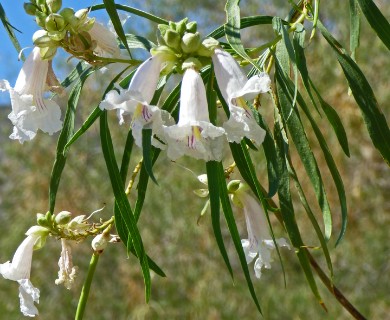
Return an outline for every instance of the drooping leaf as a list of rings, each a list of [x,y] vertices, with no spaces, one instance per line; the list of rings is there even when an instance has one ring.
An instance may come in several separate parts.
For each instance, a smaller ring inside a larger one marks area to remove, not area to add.
[[[21,32],[21,31],[16,28],[12,25],[10,23],[6,15],[5,11],[3,7],[0,2],[0,20],[1,20],[8,35],[13,45],[17,52],[22,54],[21,55],[20,54],[21,58],[24,62],[25,59],[24,54],[20,52],[22,49],[18,40],[14,32],[14,30]]]
[[[357,0],[359,3],[361,9],[367,20],[378,36],[390,51],[390,24],[372,0]]]
[[[131,58],[131,52],[129,46],[127,42],[126,36],[120,19],[118,13],[116,9],[116,4],[114,0],[103,0],[104,5],[107,12],[110,18],[115,31],[122,43],[124,45],[128,52]]]
[[[360,33],[360,12],[358,4],[358,0],[349,0],[350,10],[350,45],[351,57],[355,62],[356,60],[356,51],[359,45]]]
[[[123,183],[115,157],[111,136],[108,125],[107,116],[107,111],[104,111],[100,117],[100,133],[102,149],[107,168],[119,213],[129,233],[128,237],[134,247],[135,253],[139,260],[144,278],[145,290],[145,297],[146,301],[149,301],[151,293],[151,281],[148,260],[139,231],[128,200],[124,191]]]
[[[220,197],[221,202],[226,222],[232,238],[236,251],[238,255],[243,272],[247,282],[248,288],[253,299],[259,312],[262,313],[261,309],[250,275],[244,251],[243,250],[240,238],[235,220],[229,198],[222,163],[217,163],[218,168],[217,168]]]
[[[321,22],[319,22],[318,26],[322,34],[334,51],[342,68],[356,102],[360,108],[370,136],[374,145],[379,151],[387,163],[390,164],[390,130],[385,117],[379,106],[373,91],[363,73],[358,66],[346,52],[344,48],[338,43]]]
[[[72,90],[68,102],[67,109],[64,120],[63,127],[60,134],[57,145],[55,162],[54,163],[51,175],[49,190],[49,211],[53,214],[54,212],[56,197],[62,173],[65,166],[67,156],[66,147],[67,142],[68,142],[73,134],[74,128],[75,111],[77,106],[81,91],[85,82],[89,75],[90,75],[94,72],[93,68],[89,68],[82,73],[79,80],[75,85]]]
[[[152,137],[152,129],[142,129],[142,143],[143,159],[143,163],[148,174],[152,181],[158,185],[157,181],[153,173],[152,166],[152,156],[153,158],[151,141]]]
[[[129,6],[119,4],[115,4],[116,9],[131,13],[138,16],[145,18],[153,22],[161,24],[166,24],[170,23],[166,20],[146,12]],[[105,5],[104,4],[100,4],[98,5],[94,5],[90,7],[90,11],[95,11],[105,9]]]

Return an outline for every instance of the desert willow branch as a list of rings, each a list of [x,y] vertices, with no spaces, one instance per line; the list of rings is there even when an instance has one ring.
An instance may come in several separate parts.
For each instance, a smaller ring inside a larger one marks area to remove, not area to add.
[[[310,253],[307,248],[304,247],[308,255],[310,263],[314,271],[316,272],[320,279],[328,290],[342,306],[345,309],[357,320],[367,320],[345,296],[334,284],[333,282],[320,267],[314,257]],[[280,223],[284,227],[283,221],[279,211],[275,211],[275,215]],[[276,203],[271,199],[267,199],[270,204],[277,209]]]

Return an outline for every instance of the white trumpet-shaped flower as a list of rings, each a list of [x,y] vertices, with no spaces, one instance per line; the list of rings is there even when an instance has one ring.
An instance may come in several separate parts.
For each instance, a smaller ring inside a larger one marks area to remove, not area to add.
[[[93,50],[97,56],[104,57],[119,57],[121,53],[116,39],[116,34],[107,28],[103,25],[95,21],[92,27],[88,32],[90,35],[94,45],[94,49]]]
[[[256,122],[250,109],[244,101],[254,99],[260,93],[269,92],[271,81],[267,73],[263,73],[253,76],[248,80],[245,74],[236,61],[229,53],[220,49],[216,49],[212,58],[214,66],[214,70],[219,87],[225,101],[228,103],[230,114],[229,120],[224,125],[227,135],[229,141],[239,143],[245,137],[253,140],[258,146],[262,143],[265,136],[265,132]]]
[[[71,289],[74,283],[75,277],[76,279],[78,267],[73,265],[71,247],[66,239],[61,239],[62,250],[60,258],[58,262],[59,270],[58,275],[58,279],[55,280],[55,284],[60,285],[58,284],[63,284],[67,289]]]
[[[130,114],[131,118],[132,131],[135,141],[138,146],[142,147],[142,129],[152,129],[153,133],[157,135],[162,134],[163,119],[162,110],[156,106],[151,106],[150,103],[156,89],[164,59],[163,55],[158,54],[149,58],[139,66],[130,83],[128,89],[119,89],[119,93],[115,90],[108,92],[104,100],[101,102],[100,107],[103,110],[110,110],[117,109],[120,124],[124,124],[124,116]],[[157,141],[153,141],[155,145]]]
[[[166,138],[168,142],[168,157],[173,160],[185,155],[200,159],[207,161],[216,160],[218,161],[222,159],[225,130],[210,123],[205,87],[202,79],[198,72],[191,68],[185,71],[183,78],[181,87],[179,119],[178,124],[169,127],[165,127]]]
[[[248,235],[248,238],[241,240],[248,265],[256,258],[254,265],[255,276],[260,279],[263,268],[270,269],[273,260],[271,256],[271,250],[275,249],[275,244],[269,232],[267,219],[259,202],[246,191],[242,190],[238,190],[234,195],[234,203],[243,209],[245,217]],[[286,247],[290,250],[290,246],[284,238],[278,238],[280,239],[275,239],[276,243],[279,247]]]
[[[20,244],[15,253],[12,260],[0,265],[0,274],[6,279],[17,281],[20,285],[19,289],[20,307],[22,313],[26,316],[34,317],[39,314],[34,302],[39,303],[39,289],[35,288],[30,281],[30,277],[32,258],[34,246],[41,242],[42,238],[46,237],[48,232],[47,229],[36,226],[29,229],[26,233],[27,236],[24,241]]]
[[[61,111],[57,103],[52,100],[45,99],[43,95],[45,91],[59,89],[59,84],[52,70],[51,61],[41,59],[39,47],[35,47],[26,60],[20,72],[13,89],[7,80],[0,80],[0,91],[9,91],[11,99],[12,111],[8,116],[14,126],[13,132],[10,136],[11,139],[19,140],[21,143],[33,139],[39,129],[50,134],[50,135],[58,131],[62,128]]]

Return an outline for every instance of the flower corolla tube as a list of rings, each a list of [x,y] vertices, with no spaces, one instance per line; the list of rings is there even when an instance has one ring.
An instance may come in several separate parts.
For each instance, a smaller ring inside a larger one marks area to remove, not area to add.
[[[236,61],[229,53],[220,49],[215,49],[212,59],[217,82],[223,97],[228,105],[230,113],[230,117],[223,127],[225,128],[229,142],[234,142],[238,143],[245,137],[253,140],[258,146],[262,143],[265,136],[265,132],[257,123],[250,108],[247,105],[245,100],[250,100],[255,98],[258,94],[268,92],[270,88],[271,81],[267,73],[261,73],[252,77],[248,80],[245,74]]]
[[[42,60],[39,47],[35,47],[24,63],[16,81],[15,86],[12,88],[7,80],[0,80],[0,91],[9,91],[12,105],[12,111],[8,116],[14,126],[13,131],[9,138],[18,140],[22,143],[33,139],[39,129],[51,135],[62,128],[61,113],[60,107],[55,101],[44,98],[43,93],[48,90],[60,91],[60,86],[53,72],[51,61],[47,60]]]
[[[225,129],[215,126],[210,122],[205,88],[203,81],[199,73],[194,68],[188,68],[184,74],[181,87],[179,119],[176,125],[165,127],[166,138],[168,142],[168,147],[167,152],[170,159],[175,160],[181,156],[186,155],[207,161],[213,160],[220,161],[223,155],[223,150],[225,138]]]

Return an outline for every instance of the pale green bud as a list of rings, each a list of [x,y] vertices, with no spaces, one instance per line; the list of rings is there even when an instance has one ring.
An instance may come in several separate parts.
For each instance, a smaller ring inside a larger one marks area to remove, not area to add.
[[[49,227],[50,229],[51,225],[51,221],[47,219],[47,218],[44,214],[38,213],[37,216],[37,224],[42,227]]]
[[[189,68],[193,68],[198,70],[202,68],[203,65],[202,64],[199,60],[193,57],[190,57],[183,62],[182,66],[182,70],[188,69]]]
[[[40,54],[42,59],[45,60],[51,60],[55,56],[57,49],[57,47],[42,47],[44,48],[40,48]]]
[[[108,241],[109,240],[107,235],[102,234],[98,234],[92,241],[92,244],[91,244],[94,251],[96,251],[100,253],[107,247]]]
[[[65,25],[65,19],[60,14],[56,14],[52,13],[53,14],[48,15],[45,21],[45,26],[48,31],[62,31]]]
[[[87,9],[81,9],[79,10],[74,14],[76,18],[77,18],[82,22],[84,22],[84,19],[85,21],[89,12],[89,10]]]
[[[166,30],[170,30],[170,26],[163,24],[158,24],[158,26],[157,26],[159,31],[160,31],[161,36],[164,37],[166,32],[168,31]]]
[[[196,189],[192,191],[199,197],[203,198],[208,197],[209,193],[209,190],[207,189]]]
[[[61,9],[62,5],[62,0],[46,0],[46,3],[50,11],[50,12],[55,13],[59,11]]]
[[[72,214],[70,212],[66,211],[60,211],[55,217],[55,221],[58,225],[62,225],[66,224],[71,220]]]
[[[160,55],[164,55],[164,59],[168,61],[174,61],[176,60],[176,56],[174,51],[168,47],[166,46],[159,46],[151,49],[150,52],[153,56],[158,54]]]
[[[44,12],[48,11],[46,9],[46,0],[36,0],[36,4],[39,9]]]
[[[176,31],[176,26],[177,26],[175,22],[169,21],[169,28],[175,31]]]
[[[64,18],[66,22],[70,23],[74,17],[75,11],[71,8],[64,8],[59,14]]]
[[[65,29],[61,31],[56,31],[48,32],[48,36],[53,40],[56,41],[60,41],[64,39],[66,35],[66,29]]]
[[[180,35],[178,32],[171,30],[167,30],[163,38],[165,42],[167,45],[168,46],[175,49],[179,49],[180,47],[181,36]]]
[[[201,35],[197,32],[198,33],[188,33],[183,36],[181,43],[181,47],[184,53],[191,53],[197,51],[201,43],[200,36]]]
[[[215,47],[216,49],[219,45],[219,42],[213,38],[207,38],[203,40],[200,46],[197,51],[197,54],[203,56],[207,57],[211,57],[214,53]]]
[[[242,185],[242,184],[240,180],[233,180],[228,183],[227,188],[229,193],[235,193]]]
[[[59,44],[57,42],[52,40],[49,36],[47,31],[45,30],[39,30],[35,32],[32,39],[35,46],[37,46],[41,48],[48,47],[55,47]]]
[[[186,31],[190,33],[195,33],[197,30],[197,22],[193,21],[186,24]]]
[[[183,35],[186,30],[186,25],[188,21],[188,18],[186,18],[180,21],[181,22],[176,23],[176,31],[181,35]]]
[[[37,12],[37,8],[34,4],[30,3],[24,3],[24,8],[25,12],[29,15],[35,16],[36,10]]]
[[[35,21],[36,19],[36,22],[40,27],[45,28],[45,21],[47,16],[46,14],[42,12],[37,10],[35,14],[36,16]]]

